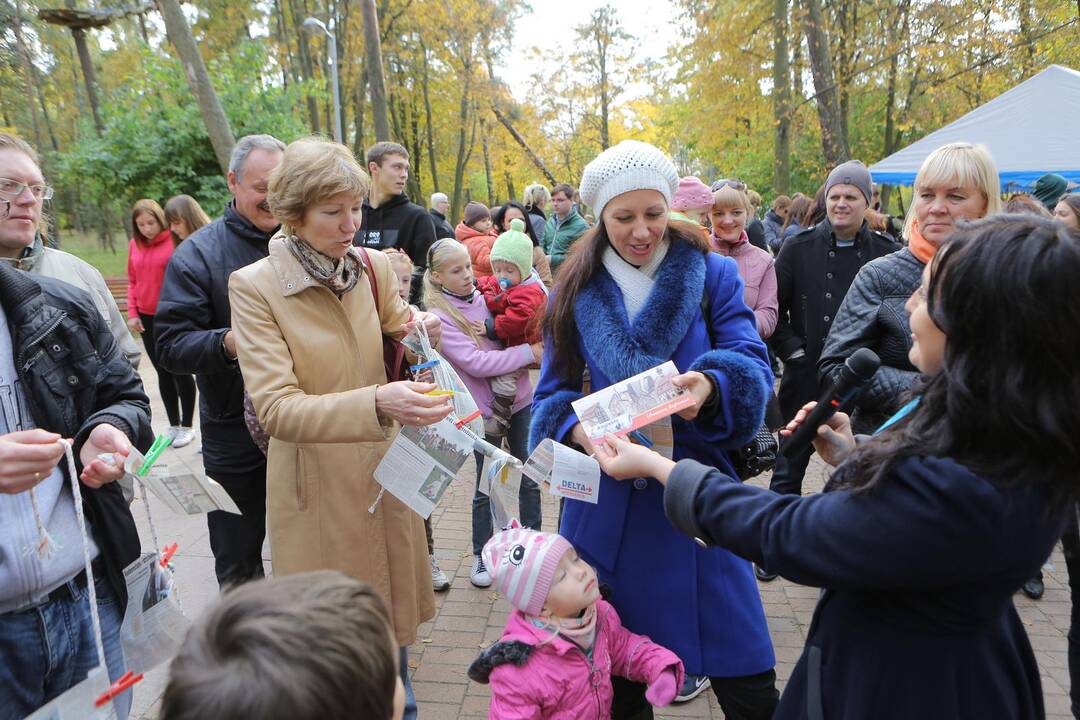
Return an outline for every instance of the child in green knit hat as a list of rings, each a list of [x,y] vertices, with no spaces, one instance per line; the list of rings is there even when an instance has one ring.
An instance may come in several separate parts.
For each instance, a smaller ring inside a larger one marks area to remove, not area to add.
[[[493,317],[486,327],[476,329],[491,338],[501,340],[508,346],[540,342],[540,318],[547,300],[547,290],[532,266],[533,246],[531,238],[524,232],[525,226],[521,219],[513,219],[509,230],[500,235],[495,241],[489,256],[494,275],[479,279],[478,286]],[[488,434],[500,437],[504,436],[509,426],[515,397],[518,373],[527,371],[521,370],[516,373],[495,377],[490,381],[493,395],[492,414],[485,429]]]

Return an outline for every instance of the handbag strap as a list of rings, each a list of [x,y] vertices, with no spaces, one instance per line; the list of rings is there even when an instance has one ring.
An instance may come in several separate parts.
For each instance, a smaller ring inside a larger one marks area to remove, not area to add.
[[[357,248],[362,255],[369,280],[369,286],[371,289],[377,316],[379,308],[379,299],[378,282],[375,276],[373,267],[368,252],[362,245]]]

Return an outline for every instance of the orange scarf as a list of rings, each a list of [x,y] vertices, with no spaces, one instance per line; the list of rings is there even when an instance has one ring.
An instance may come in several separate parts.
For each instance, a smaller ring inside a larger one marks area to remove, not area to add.
[[[913,255],[924,264],[928,264],[936,252],[938,248],[924,237],[918,227],[917,221],[913,224],[908,236],[909,248]]]

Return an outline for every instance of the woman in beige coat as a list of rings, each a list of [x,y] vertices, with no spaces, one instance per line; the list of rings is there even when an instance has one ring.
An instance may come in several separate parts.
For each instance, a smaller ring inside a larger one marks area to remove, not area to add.
[[[425,395],[434,384],[386,381],[382,350],[383,335],[401,339],[409,322],[424,322],[433,340],[438,340],[439,322],[433,315],[412,312],[398,294],[396,278],[386,257],[377,252],[364,259],[352,246],[369,180],[346,147],[321,139],[303,139],[290,144],[270,180],[267,201],[283,228],[270,242],[270,256],[233,273],[230,282],[233,326],[243,378],[262,426],[271,437],[268,453],[267,504],[275,575],[334,568],[374,586],[390,608],[395,639],[402,649],[403,677],[411,701],[411,691],[405,671],[405,648],[415,640],[417,626],[435,615],[423,519],[387,492],[381,499],[373,474],[401,423],[424,426],[445,418],[451,409],[447,397]],[[378,288],[377,308],[372,285]]]

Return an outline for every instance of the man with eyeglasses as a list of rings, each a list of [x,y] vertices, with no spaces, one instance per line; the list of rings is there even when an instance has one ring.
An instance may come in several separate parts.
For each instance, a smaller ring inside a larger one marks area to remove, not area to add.
[[[96,309],[106,321],[122,353],[136,369],[142,353],[133,338],[101,273],[90,264],[69,253],[46,247],[43,223],[43,203],[53,198],[54,190],[44,181],[36,151],[28,143],[7,133],[0,133],[0,260],[35,275],[59,279],[87,292],[90,296]]]

